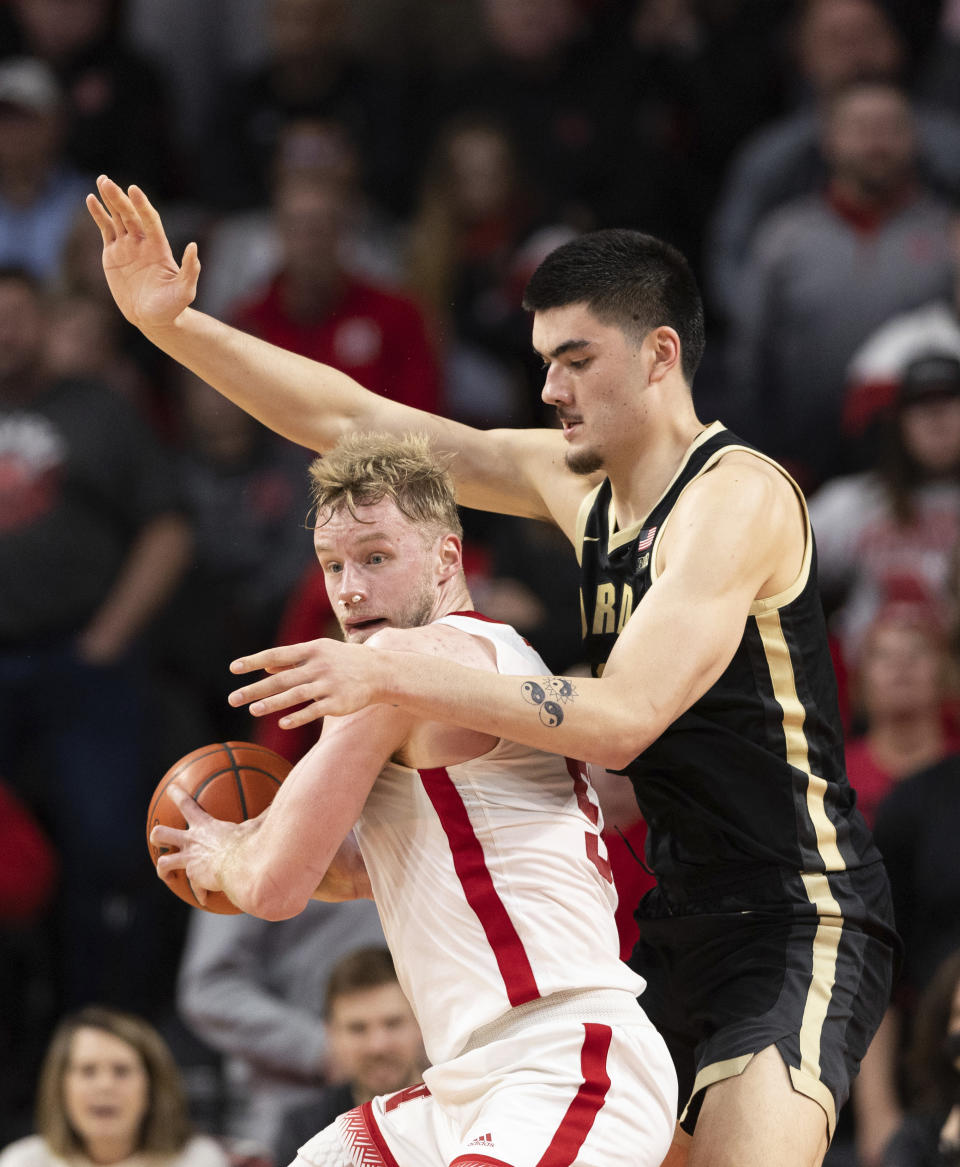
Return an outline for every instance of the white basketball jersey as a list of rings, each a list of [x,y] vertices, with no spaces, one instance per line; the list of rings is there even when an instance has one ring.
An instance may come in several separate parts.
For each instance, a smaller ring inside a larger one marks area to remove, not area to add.
[[[560,991],[616,988],[640,995],[645,982],[618,960],[619,944],[614,918],[617,898],[603,841],[598,803],[582,764],[501,739],[488,753],[464,763],[421,771],[389,763],[374,785],[355,830],[401,984],[419,1020],[428,1056],[435,1065],[456,1056],[476,1029],[503,1015],[510,1008]],[[494,646],[500,674],[545,676],[548,671],[541,658],[511,627],[469,614],[455,614],[437,621],[486,639]]]

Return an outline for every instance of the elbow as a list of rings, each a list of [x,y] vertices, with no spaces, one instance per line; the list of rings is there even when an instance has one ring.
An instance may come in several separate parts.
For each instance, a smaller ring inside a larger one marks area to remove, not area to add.
[[[310,890],[304,891],[296,880],[287,880],[267,872],[258,878],[252,881],[245,895],[237,900],[237,906],[249,914],[264,920],[274,922],[291,918],[303,911],[310,897]]]
[[[596,755],[592,756],[590,760],[610,771],[617,771],[624,770],[643,750],[649,743],[645,741],[635,746],[619,740],[615,742],[605,742],[603,748],[598,750]]]
[[[623,770],[641,754],[659,735],[666,728],[666,724],[661,726],[651,710],[645,713],[628,704],[612,723],[608,723],[601,737],[595,743],[595,749],[586,756],[590,761],[612,771]]]

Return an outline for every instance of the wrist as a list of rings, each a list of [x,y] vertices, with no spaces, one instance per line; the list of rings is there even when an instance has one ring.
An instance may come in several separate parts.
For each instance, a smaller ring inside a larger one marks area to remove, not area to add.
[[[372,704],[387,704],[395,706],[402,706],[404,697],[410,694],[410,681],[418,660],[417,654],[385,649],[374,649],[377,656],[377,663],[372,682],[373,694]]]
[[[189,323],[190,316],[198,314],[188,306],[180,311],[172,320],[161,322],[133,322],[146,338],[165,351],[165,343],[180,334]]]

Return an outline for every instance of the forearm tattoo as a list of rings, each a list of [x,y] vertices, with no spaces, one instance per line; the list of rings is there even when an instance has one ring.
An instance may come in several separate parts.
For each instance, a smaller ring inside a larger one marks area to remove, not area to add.
[[[563,706],[573,701],[577,695],[577,691],[569,680],[562,677],[551,676],[542,678],[541,682],[525,681],[521,687],[521,694],[527,702],[538,707],[539,720],[547,727],[554,728],[560,725],[564,718]]]

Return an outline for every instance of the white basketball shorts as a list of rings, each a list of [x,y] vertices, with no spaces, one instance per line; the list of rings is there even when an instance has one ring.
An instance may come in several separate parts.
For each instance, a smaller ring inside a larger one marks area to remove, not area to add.
[[[300,1149],[296,1167],[658,1167],[670,1147],[676,1123],[677,1082],[666,1046],[633,998],[622,990],[564,994],[517,1008],[477,1033],[462,1055],[426,1071],[423,1084],[375,1099],[344,1114]]]

